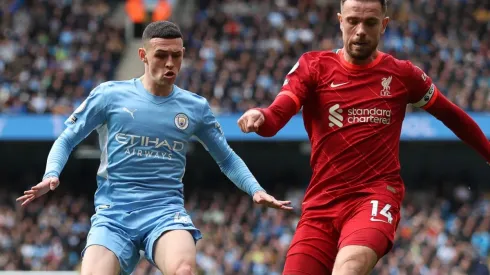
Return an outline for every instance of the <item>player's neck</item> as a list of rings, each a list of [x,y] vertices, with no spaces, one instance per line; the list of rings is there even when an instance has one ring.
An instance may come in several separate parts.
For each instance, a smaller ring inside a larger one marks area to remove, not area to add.
[[[344,48],[342,51],[342,53],[343,59],[349,63],[356,65],[367,65],[371,63],[376,59],[378,55],[378,51],[377,50],[368,58],[364,60],[360,60],[352,58],[347,52]]]
[[[142,76],[140,79],[143,85],[143,86],[147,91],[156,96],[160,96],[164,97],[170,95],[173,89],[173,85],[159,85],[152,81],[148,77]]]

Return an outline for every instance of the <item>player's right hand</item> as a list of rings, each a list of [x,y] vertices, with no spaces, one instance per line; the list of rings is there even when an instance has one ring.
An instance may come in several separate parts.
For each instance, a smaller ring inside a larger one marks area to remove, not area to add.
[[[48,191],[56,189],[60,183],[58,178],[54,177],[48,177],[41,182],[31,188],[31,189],[24,192],[24,195],[16,199],[16,201],[21,202],[22,202],[21,206],[25,206],[31,202],[35,199],[47,193]]]
[[[268,194],[264,191],[257,191],[257,192],[253,194],[253,199],[254,203],[267,206],[267,207],[285,210],[293,210],[292,206],[291,205],[291,201],[280,201],[276,199],[272,196]]]
[[[257,132],[260,126],[265,122],[265,118],[263,114],[263,113],[256,109],[251,109],[246,112],[239,118],[238,122],[237,122],[242,132],[247,133],[253,132]]]

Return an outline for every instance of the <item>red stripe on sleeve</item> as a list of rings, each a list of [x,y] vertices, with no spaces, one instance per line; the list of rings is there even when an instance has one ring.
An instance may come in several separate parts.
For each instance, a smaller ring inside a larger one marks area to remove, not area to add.
[[[435,90],[433,97],[426,105],[422,107],[422,109],[427,110],[436,102],[438,97],[440,93],[440,92],[436,87]]]
[[[295,102],[296,106],[296,113],[300,110],[301,106],[300,99],[293,93],[289,91],[283,91],[279,93],[278,96],[283,96],[281,95],[289,96]]]

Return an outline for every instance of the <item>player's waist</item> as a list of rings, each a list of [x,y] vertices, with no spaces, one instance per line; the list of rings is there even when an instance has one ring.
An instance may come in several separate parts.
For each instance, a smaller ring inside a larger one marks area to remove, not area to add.
[[[368,165],[365,160],[359,159],[356,163],[348,164],[334,160],[330,161],[326,161],[324,160],[316,162],[313,168],[311,183],[317,183],[322,185],[335,187],[340,184],[341,185],[345,183],[350,184],[358,184],[380,182],[398,182],[402,181],[400,174],[400,167],[395,161],[385,165]]]
[[[358,195],[369,194],[384,194],[393,197],[398,200],[403,200],[405,193],[405,189],[404,184],[401,178],[397,180],[361,181],[357,182],[340,182],[330,183],[326,182],[320,183],[311,182],[307,190],[306,190],[304,202],[310,202],[318,204],[327,204],[333,201],[341,200],[346,197],[354,197]]]
[[[178,190],[183,188],[183,184],[178,175],[173,176],[158,174],[150,174],[146,175],[142,173],[136,172],[126,175],[124,175],[128,172],[123,173],[112,173],[104,177],[99,175],[97,177],[97,182],[99,187],[106,185],[109,185],[113,188],[119,189],[121,188],[126,191],[142,191],[165,190],[165,189],[172,190]],[[140,175],[138,178],[133,178],[134,174]]]
[[[133,200],[129,201],[125,200],[108,200],[105,198],[99,198],[95,197],[95,213],[132,213],[144,210],[158,210],[167,209],[170,211],[175,211],[175,209],[184,209],[184,202],[183,198],[179,198],[177,197],[169,199],[163,198],[158,199],[156,198],[151,199]]]

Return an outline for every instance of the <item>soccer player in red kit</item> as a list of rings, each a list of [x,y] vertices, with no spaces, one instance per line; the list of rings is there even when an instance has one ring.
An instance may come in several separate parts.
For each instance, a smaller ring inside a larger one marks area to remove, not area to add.
[[[304,198],[301,217],[287,255],[284,275],[313,275],[332,274],[336,275],[369,274],[379,259],[391,249],[400,217],[400,209],[405,190],[400,174],[399,151],[399,141],[407,104],[424,109],[441,121],[461,139],[490,161],[490,144],[476,123],[463,111],[447,99],[435,86],[428,75],[408,61],[401,61],[376,49],[389,20],[386,16],[387,3],[382,0],[342,0],[339,18],[344,45],[340,50],[310,52],[303,54],[287,76],[283,88],[269,108],[248,110],[239,120],[238,124],[243,132],[256,132],[262,136],[269,137],[275,135],[302,107],[304,122],[312,147],[311,159],[312,177]]]

